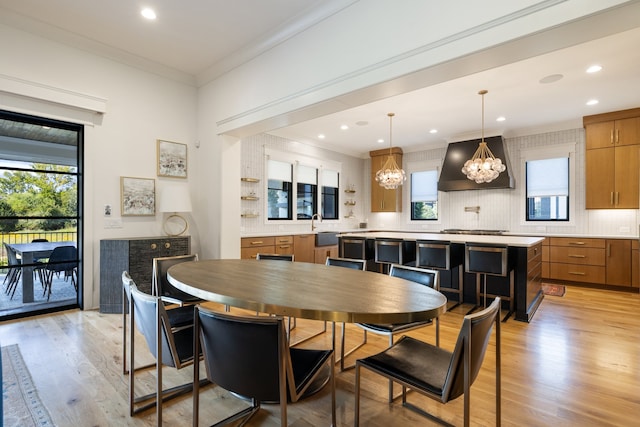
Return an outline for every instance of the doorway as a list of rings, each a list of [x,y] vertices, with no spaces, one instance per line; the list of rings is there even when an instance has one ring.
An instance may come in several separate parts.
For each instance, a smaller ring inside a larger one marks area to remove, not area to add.
[[[83,125],[0,110],[0,240],[2,244],[0,251],[0,320],[5,320],[72,308],[83,308],[82,253],[83,136]]]

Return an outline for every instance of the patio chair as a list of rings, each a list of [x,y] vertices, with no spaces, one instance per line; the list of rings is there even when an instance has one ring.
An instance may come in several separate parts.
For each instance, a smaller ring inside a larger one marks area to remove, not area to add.
[[[22,273],[21,264],[17,257],[16,252],[7,244],[3,242],[4,248],[7,254],[7,258],[8,262],[7,269],[8,269],[3,282],[3,285],[6,285],[5,294],[10,295],[10,299],[12,299],[14,295]]]
[[[78,289],[77,282],[78,253],[76,247],[72,246],[58,246],[52,251],[47,263],[45,264],[43,272],[44,280],[44,289],[43,296],[47,294],[47,302],[50,298],[52,289],[53,277],[55,273],[60,273],[64,272],[65,278],[69,278],[77,293]]]

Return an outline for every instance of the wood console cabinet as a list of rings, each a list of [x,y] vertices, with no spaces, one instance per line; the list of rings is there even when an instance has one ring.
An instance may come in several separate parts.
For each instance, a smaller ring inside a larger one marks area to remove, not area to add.
[[[401,187],[394,190],[388,190],[381,186],[375,179],[377,171],[381,169],[388,158],[390,153],[390,149],[383,149],[370,152],[371,162],[371,212],[402,212],[402,191]],[[403,154],[400,148],[395,147],[391,149],[391,154],[398,165],[402,168],[402,160]]]
[[[633,109],[616,112],[583,117],[583,123],[586,130],[586,170],[585,174],[586,188],[586,209],[638,209],[640,205],[640,172],[640,109]]]
[[[191,241],[189,236],[167,237],[105,239],[100,241],[100,313],[122,313],[122,272],[126,270],[141,290],[151,294],[152,270],[153,258],[189,254]]]

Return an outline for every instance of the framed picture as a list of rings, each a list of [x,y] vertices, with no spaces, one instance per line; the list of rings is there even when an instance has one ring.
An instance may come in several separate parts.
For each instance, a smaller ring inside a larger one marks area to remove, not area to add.
[[[168,177],[187,178],[187,145],[185,144],[162,140],[157,140],[157,176]]]
[[[155,180],[153,179],[126,177],[121,177],[121,216],[151,216],[155,215]]]

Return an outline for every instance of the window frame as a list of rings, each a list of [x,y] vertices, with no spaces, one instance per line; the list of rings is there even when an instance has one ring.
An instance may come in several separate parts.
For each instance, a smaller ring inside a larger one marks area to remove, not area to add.
[[[440,225],[442,222],[442,212],[440,211],[442,195],[442,193],[436,189],[437,193],[437,219],[414,219],[413,214],[412,189],[412,174],[417,172],[436,171],[437,179],[439,179],[441,169],[442,159],[436,160],[428,160],[411,162],[407,162],[408,185],[403,185],[405,194],[403,194],[404,200],[406,200],[407,208],[406,220],[407,224],[420,225],[426,226],[429,225]]]
[[[575,159],[576,143],[565,143],[551,146],[531,148],[522,150],[520,155],[521,165],[521,182],[525,183],[521,187],[521,192],[520,196],[522,201],[519,205],[521,211],[519,216],[521,225],[540,227],[565,227],[575,225],[575,205],[576,197],[575,180],[576,172]],[[568,202],[568,220],[527,220],[528,201],[527,194],[527,169],[526,165],[527,161],[554,159],[556,158],[568,158],[568,185],[569,189]]]

